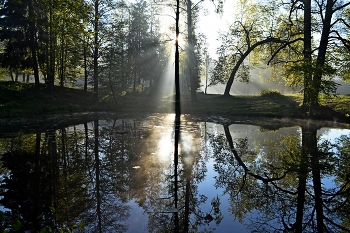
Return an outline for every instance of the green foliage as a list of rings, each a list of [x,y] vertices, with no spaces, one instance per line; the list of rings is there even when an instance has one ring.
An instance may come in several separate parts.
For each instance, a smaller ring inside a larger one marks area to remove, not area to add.
[[[5,68],[1,67],[0,68],[0,81],[7,81],[9,77],[8,78],[9,74],[9,70]]]
[[[60,1],[55,1],[54,7],[50,1],[16,1],[10,0],[5,2],[0,9],[0,39],[5,42],[1,44],[3,52],[0,55],[0,66],[8,69],[8,73],[31,73],[40,67],[40,72],[46,76],[45,81],[51,80],[52,84],[55,78],[59,79],[62,83],[74,81],[81,76],[83,63],[82,54],[82,45],[84,41],[84,30],[86,26],[83,22],[88,22],[88,8],[86,2],[81,0],[77,1],[70,0]],[[33,58],[33,53],[37,54]]]
[[[53,232],[51,228],[52,227],[46,226],[40,230],[40,233],[49,233]]]
[[[214,86],[220,84],[225,84],[227,81],[230,75],[230,73],[233,67],[233,57],[229,55],[223,55],[220,55],[217,61],[215,61],[214,68],[210,77],[209,84],[208,86]],[[224,50],[226,50],[225,49],[222,45],[220,48]]]
[[[277,90],[263,90],[262,92],[261,90],[260,96],[265,97],[279,97],[283,95]]]

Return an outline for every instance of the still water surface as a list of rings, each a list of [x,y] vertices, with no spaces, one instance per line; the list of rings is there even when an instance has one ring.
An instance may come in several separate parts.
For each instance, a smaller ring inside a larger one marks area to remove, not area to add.
[[[326,123],[261,120],[230,120],[221,118],[195,119],[183,115],[181,120],[178,165],[174,163],[174,114],[134,118],[100,119],[79,124],[40,129],[28,128],[13,133],[1,132],[0,147],[2,164],[1,203],[3,213],[1,230],[8,229],[32,232],[38,232],[43,229],[73,229],[74,224],[80,226],[81,232],[283,232],[289,229],[297,232],[350,231],[350,126]]]

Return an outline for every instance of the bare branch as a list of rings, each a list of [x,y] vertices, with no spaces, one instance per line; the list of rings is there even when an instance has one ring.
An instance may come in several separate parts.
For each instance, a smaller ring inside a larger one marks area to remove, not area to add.
[[[347,3],[338,7],[333,10],[333,13],[346,7],[350,5],[350,2],[347,2]]]
[[[281,50],[285,48],[291,44],[292,44],[298,41],[303,41],[303,38],[297,38],[297,39],[290,41],[282,41],[284,40],[276,41],[273,42],[277,43],[283,43],[281,47],[279,47],[273,55],[272,55],[267,64],[269,65],[270,63],[273,59]]]

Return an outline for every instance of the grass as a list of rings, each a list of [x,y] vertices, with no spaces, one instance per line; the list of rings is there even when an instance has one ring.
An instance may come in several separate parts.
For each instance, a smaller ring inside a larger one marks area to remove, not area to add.
[[[14,82],[0,82],[0,118],[31,117],[43,116],[55,114],[86,112],[100,112],[104,111],[122,113],[133,115],[138,114],[155,113],[174,112],[174,96],[169,95],[161,98],[155,95],[140,93],[133,93],[120,96],[117,96],[117,104],[108,92],[104,93],[100,90],[100,103],[92,103],[92,92],[84,93],[82,89],[56,87],[52,93],[45,89],[44,84],[37,91],[33,84],[29,84]],[[320,99],[321,106],[313,110],[311,114],[306,110],[301,107],[302,97],[300,94],[290,95],[285,95],[275,92],[265,92],[260,95],[252,96],[231,96],[227,97],[220,95],[206,95],[202,93],[198,93],[198,101],[194,103],[190,101],[189,96],[181,98],[181,110],[183,114],[189,114],[203,116],[217,115],[223,116],[275,117],[280,118],[284,117],[295,118],[308,118],[334,120],[349,122],[350,116],[350,95],[341,95],[334,97],[322,95]]]
[[[298,107],[300,103],[297,101],[301,99],[297,95],[291,96],[284,96],[282,95],[277,97],[265,96],[231,96],[227,97],[215,95],[209,95],[199,94],[198,97],[199,100],[198,103],[190,105],[191,107],[185,110],[195,114],[204,114],[206,113],[225,115],[258,116],[269,117],[297,117],[301,116],[302,112],[300,108]]]
[[[63,113],[77,111],[83,111],[89,107],[83,92],[84,91],[71,88],[65,88],[55,87],[53,94],[52,94],[46,89],[44,85],[40,86],[39,90],[36,90],[33,84],[29,84],[16,82],[0,82],[0,118],[27,117],[59,113]]]

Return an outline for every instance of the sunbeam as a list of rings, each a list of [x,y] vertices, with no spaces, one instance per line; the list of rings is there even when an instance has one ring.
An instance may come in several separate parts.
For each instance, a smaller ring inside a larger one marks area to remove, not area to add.
[[[164,110],[169,110],[174,109],[173,101],[175,88],[175,83],[174,78],[175,80],[174,73],[174,61],[173,59],[169,59],[164,73],[161,78],[159,84],[157,92],[157,99]]]

